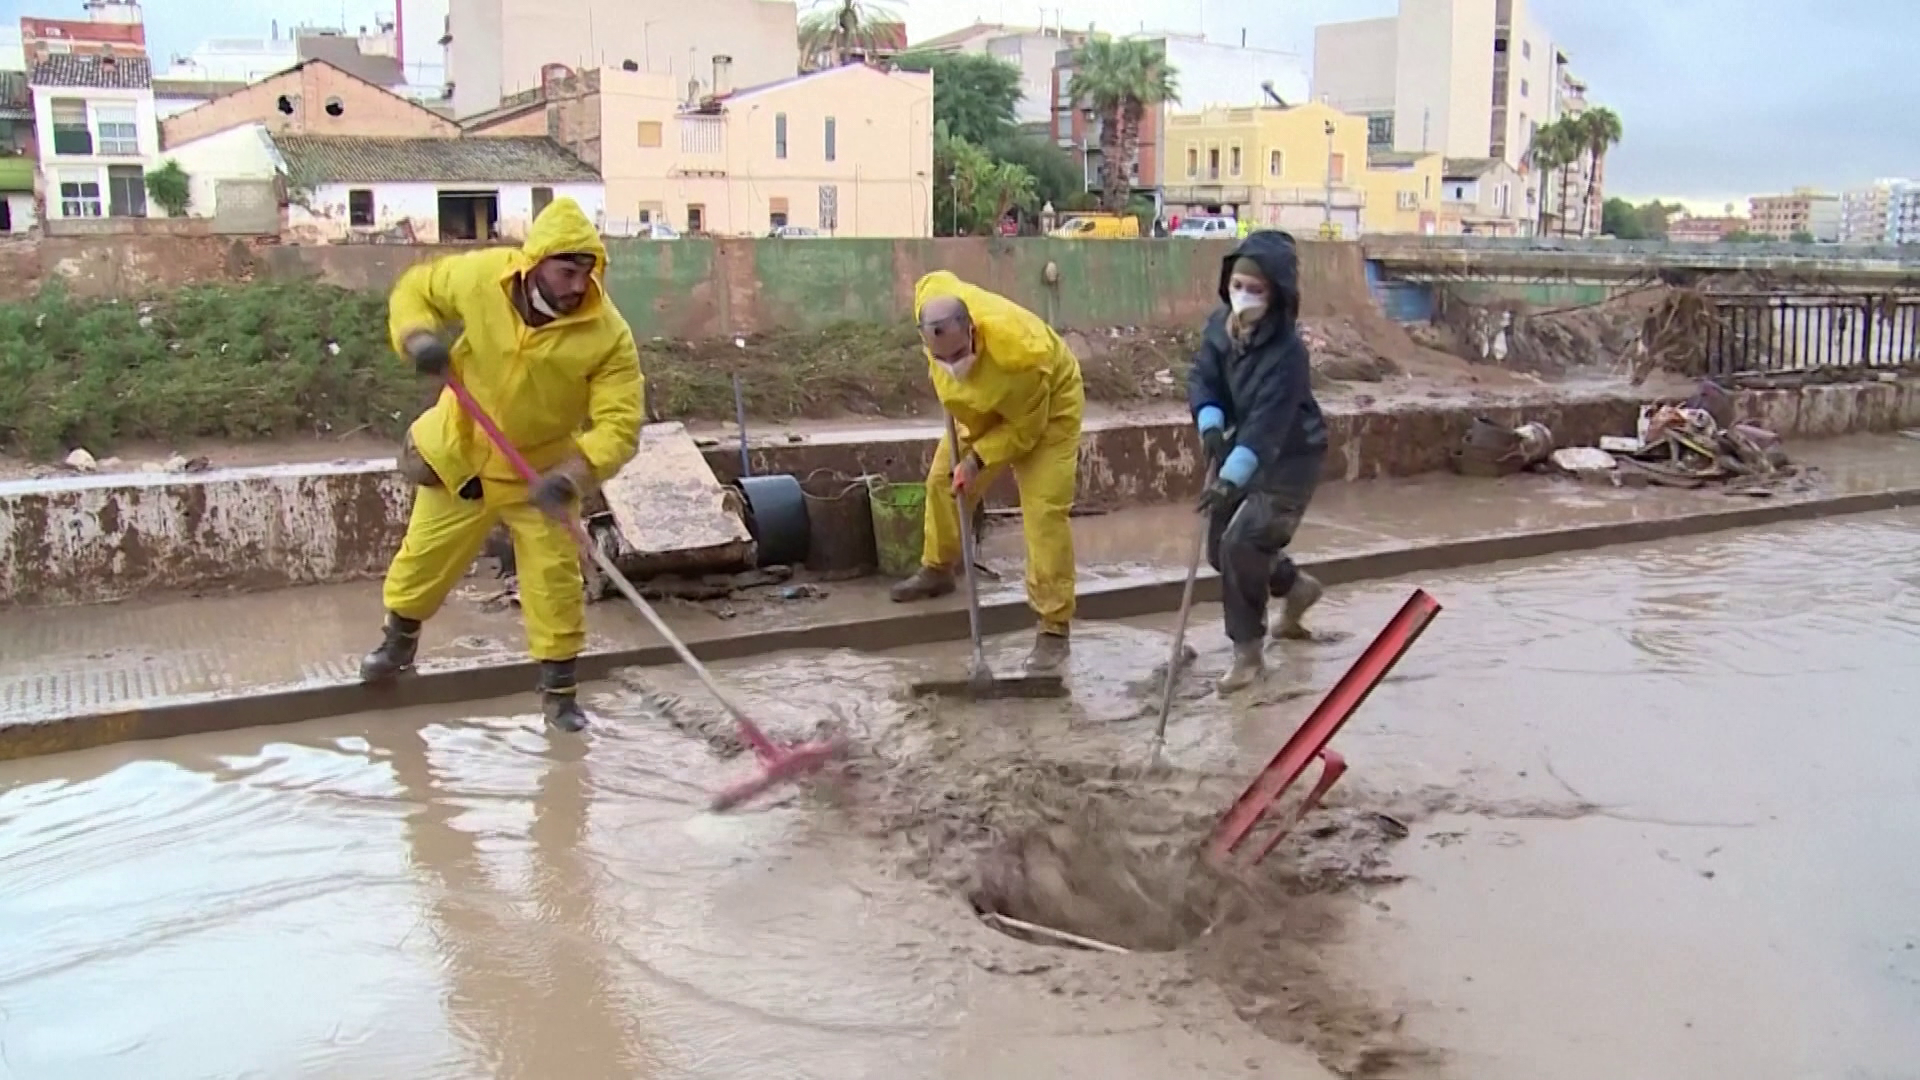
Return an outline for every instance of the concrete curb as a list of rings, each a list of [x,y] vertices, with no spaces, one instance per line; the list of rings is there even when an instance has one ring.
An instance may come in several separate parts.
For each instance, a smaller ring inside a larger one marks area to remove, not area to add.
[[[532,660],[508,663],[428,669],[392,685],[375,687],[352,683],[260,688],[250,692],[185,696],[128,710],[0,724],[0,761],[119,743],[296,722],[358,712],[473,701],[531,691],[538,669]],[[1920,506],[1920,486],[1785,502],[1767,502],[1663,518],[1418,544],[1302,563],[1326,583],[1336,585],[1780,523]],[[694,643],[691,647],[706,662],[738,659],[793,649],[883,649],[964,639],[968,631],[965,611],[903,608],[899,615],[752,633]],[[1171,611],[1178,606],[1184,576],[1165,572],[1144,580],[1094,584],[1080,593],[1079,614],[1082,619],[1118,620]],[[600,679],[618,667],[670,665],[678,661],[665,644],[588,654],[579,660],[582,679]],[[1022,600],[1010,599],[982,606],[985,632],[1003,633],[1031,627],[1031,616]],[[1219,600],[1219,579],[1209,572],[1198,583],[1196,597],[1207,602]]]

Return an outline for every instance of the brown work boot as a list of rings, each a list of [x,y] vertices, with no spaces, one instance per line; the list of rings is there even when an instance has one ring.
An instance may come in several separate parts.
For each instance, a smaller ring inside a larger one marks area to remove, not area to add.
[[[1025,671],[1030,674],[1055,674],[1066,664],[1070,656],[1070,638],[1064,633],[1043,629],[1037,634],[1034,646],[1025,663]]]
[[[1321,600],[1325,589],[1317,579],[1303,571],[1298,573],[1295,582],[1285,596],[1280,620],[1273,631],[1273,637],[1281,639],[1307,641],[1314,640],[1314,634],[1304,626],[1303,620],[1305,613]]]
[[[1250,686],[1264,675],[1266,670],[1263,647],[1264,643],[1259,641],[1234,644],[1232,666],[1216,683],[1217,692],[1223,696],[1233,694]]]
[[[914,575],[895,584],[890,591],[890,599],[895,602],[911,602],[939,597],[954,593],[956,586],[955,575],[950,569],[923,566]]]

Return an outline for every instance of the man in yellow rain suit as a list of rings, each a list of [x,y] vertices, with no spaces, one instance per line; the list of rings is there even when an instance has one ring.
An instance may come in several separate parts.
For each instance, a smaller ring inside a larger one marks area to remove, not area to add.
[[[963,452],[955,466],[955,450],[942,437],[929,470],[921,570],[893,587],[892,600],[904,602],[952,593],[961,552],[954,492],[964,492],[971,508],[1003,470],[1011,469],[1018,486],[1024,526],[1027,597],[1041,624],[1026,669],[1037,673],[1057,670],[1069,656],[1069,627],[1075,610],[1076,572],[1069,516],[1075,490],[1084,393],[1078,360],[1046,322],[1010,301],[941,271],[924,276],[916,286],[916,314],[929,360],[930,377],[939,400],[957,422]]]
[[[412,268],[399,279],[389,300],[392,344],[426,376],[456,375],[542,478],[530,487],[447,392],[412,424],[401,451],[401,470],[418,485],[408,529],[384,584],[384,641],[361,662],[363,681],[387,680],[413,667],[421,628],[467,571],[496,522],[504,522],[512,536],[529,651],[541,664],[539,689],[547,722],[563,730],[578,731],[587,719],[576,700],[575,661],[585,640],[584,585],[568,521],[588,487],[611,477],[635,454],[641,418],[643,382],[631,329],[603,291],[607,254],[593,223],[572,199],[561,198],[541,211],[521,249],[495,248],[450,256]],[[444,330],[457,321],[464,329],[449,350]]]

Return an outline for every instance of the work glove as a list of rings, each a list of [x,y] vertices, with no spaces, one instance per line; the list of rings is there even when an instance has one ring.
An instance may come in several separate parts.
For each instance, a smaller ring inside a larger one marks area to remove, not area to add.
[[[575,459],[554,468],[541,475],[530,490],[529,501],[538,509],[557,520],[568,520],[575,503],[584,493],[591,479],[585,463]]]
[[[1228,479],[1216,476],[1203,491],[1197,503],[1197,510],[1204,515],[1233,508],[1240,501],[1244,494],[1241,486]]]
[[[977,480],[982,468],[981,460],[970,451],[961,460],[952,471],[952,491],[957,494],[966,492]]]
[[[1201,431],[1201,438],[1206,456],[1209,462],[1216,467],[1222,463],[1230,450],[1231,445],[1223,428],[1209,428]]]
[[[450,350],[439,334],[429,331],[416,331],[405,338],[404,352],[419,374],[435,378],[444,377],[450,367]]]

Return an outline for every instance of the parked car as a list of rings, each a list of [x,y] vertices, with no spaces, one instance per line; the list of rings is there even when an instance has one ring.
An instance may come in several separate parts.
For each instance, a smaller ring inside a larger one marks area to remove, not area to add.
[[[663,222],[651,222],[641,226],[640,231],[636,234],[637,238],[660,240],[676,240],[681,238],[681,234],[671,226]]]
[[[774,228],[768,235],[772,238],[788,239],[809,238],[819,238],[822,234],[816,229],[800,226],[787,225]]]
[[[1082,213],[1068,218],[1050,234],[1053,238],[1102,239],[1137,238],[1140,234],[1138,217],[1130,214],[1100,214]]]
[[[1172,236],[1178,238],[1233,238],[1238,236],[1238,223],[1236,218],[1220,215],[1196,215],[1183,217],[1178,226],[1172,231]]]

